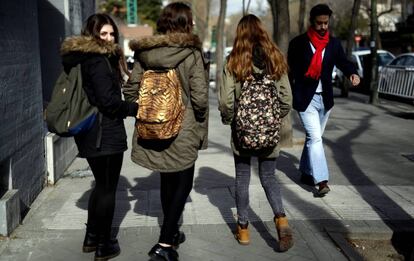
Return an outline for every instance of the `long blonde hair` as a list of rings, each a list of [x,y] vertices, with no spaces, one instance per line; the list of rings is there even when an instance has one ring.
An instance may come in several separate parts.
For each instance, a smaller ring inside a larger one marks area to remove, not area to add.
[[[243,17],[240,21],[237,27],[235,40],[234,41],[233,48],[229,56],[227,64],[227,68],[231,74],[235,77],[237,81],[243,81],[253,73],[253,47],[257,48],[261,48],[264,54],[265,72],[272,77],[272,79],[278,80],[289,70],[284,56],[278,47],[270,38],[263,26],[259,18],[254,15],[250,14]]]

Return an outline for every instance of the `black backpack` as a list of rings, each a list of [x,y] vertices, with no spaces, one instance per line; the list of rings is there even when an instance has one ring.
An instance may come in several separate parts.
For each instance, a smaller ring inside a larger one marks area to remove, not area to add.
[[[98,109],[90,104],[87,96],[82,86],[82,80],[81,65],[79,64],[76,66],[71,68],[70,73],[62,72],[56,82],[53,90],[51,100],[47,106],[46,111],[46,120],[49,131],[63,137],[68,137],[89,131],[92,127],[98,117]],[[111,71],[112,71],[109,60],[105,57]]]
[[[278,90],[273,80],[268,75],[262,74],[254,74],[243,83],[240,96],[237,102],[235,121],[235,126],[237,142],[243,149],[253,150],[257,150],[275,147],[278,143],[280,138],[280,131],[282,119],[280,115],[280,104]]]

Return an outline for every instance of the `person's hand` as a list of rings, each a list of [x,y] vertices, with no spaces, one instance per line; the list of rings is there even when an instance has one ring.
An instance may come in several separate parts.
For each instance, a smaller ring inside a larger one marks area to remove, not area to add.
[[[352,86],[356,86],[359,85],[360,81],[360,77],[356,74],[352,74],[350,77],[350,79]]]

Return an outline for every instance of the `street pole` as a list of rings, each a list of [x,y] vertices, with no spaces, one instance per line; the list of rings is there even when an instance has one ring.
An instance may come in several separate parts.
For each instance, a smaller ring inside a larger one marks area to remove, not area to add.
[[[378,104],[378,77],[377,54],[377,38],[378,28],[377,5],[377,0],[371,0],[371,34],[370,39],[371,61],[371,68],[370,91],[370,103],[374,105]]]

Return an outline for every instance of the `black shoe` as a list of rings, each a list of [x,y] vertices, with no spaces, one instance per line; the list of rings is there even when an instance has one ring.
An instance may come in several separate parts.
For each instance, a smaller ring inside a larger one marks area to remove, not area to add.
[[[95,233],[89,232],[87,231],[85,235],[84,241],[83,243],[83,247],[82,249],[84,253],[88,253],[91,252],[96,251],[97,243],[97,236]]]
[[[86,225],[86,229],[85,238],[84,238],[82,251],[86,253],[96,251],[97,241],[98,241],[97,236],[95,229],[91,225],[85,224]]]
[[[184,233],[185,232],[179,231],[174,235],[172,244],[174,248],[178,248],[180,244],[184,242],[186,239],[186,237]]]
[[[120,253],[120,247],[117,239],[110,239],[108,240],[102,240],[104,241],[99,240],[99,241],[96,248],[95,257],[94,261],[102,261],[110,259],[115,257],[119,255]]]
[[[158,244],[157,244],[149,251],[148,255],[150,256],[152,261],[178,261],[178,253],[172,248],[174,247],[164,247]]]
[[[319,197],[322,197],[326,195],[330,190],[330,189],[327,183],[328,183],[327,181],[323,181],[318,183],[318,191],[317,193]]]
[[[313,176],[306,174],[302,173],[301,176],[300,180],[303,184],[311,186],[315,186],[314,179],[313,181]]]

